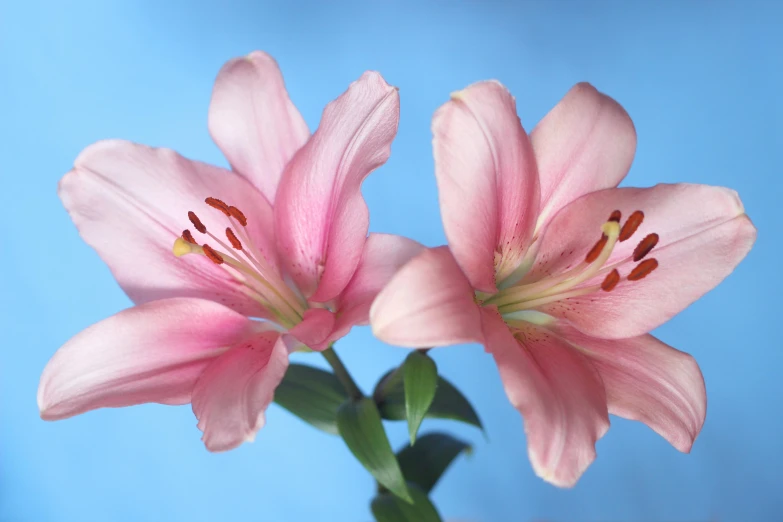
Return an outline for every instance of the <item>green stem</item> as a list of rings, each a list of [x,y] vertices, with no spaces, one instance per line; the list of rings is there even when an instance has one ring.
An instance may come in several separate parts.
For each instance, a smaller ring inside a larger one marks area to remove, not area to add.
[[[345,389],[352,399],[361,399],[364,395],[348,371],[335,351],[330,347],[321,352],[324,357],[331,366],[336,377],[341,382]]]

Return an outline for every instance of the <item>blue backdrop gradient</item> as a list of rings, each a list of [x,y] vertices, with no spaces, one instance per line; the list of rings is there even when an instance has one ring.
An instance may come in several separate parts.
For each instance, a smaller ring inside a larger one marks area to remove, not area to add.
[[[656,332],[663,340],[696,356],[705,375],[709,400],[707,422],[690,455],[680,454],[644,425],[613,418],[610,433],[597,444],[599,457],[573,490],[559,490],[539,480],[530,469],[521,419],[506,399],[491,358],[473,344],[432,352],[441,370],[473,400],[486,425],[489,442],[474,429],[444,422],[425,422],[424,428],[450,429],[475,444],[475,456],[458,460],[436,489],[433,497],[445,517],[488,522],[551,521],[759,521],[783,519],[781,496],[783,363],[780,335],[781,195],[783,43],[783,2],[427,2],[307,3],[6,0],[0,3],[0,221],[3,226],[0,265],[0,520],[13,522],[170,521],[368,521],[373,484],[339,439],[320,433],[274,405],[256,442],[221,455],[205,451],[190,408],[153,405],[94,412],[54,424],[39,420],[35,394],[41,370],[57,348],[79,330],[130,305],[100,259],[81,240],[57,198],[56,185],[83,147],[101,138],[122,138],[175,149],[190,157],[223,165],[227,164],[207,133],[207,108],[214,77],[225,60],[260,48],[279,60],[292,98],[313,130],[323,107],[366,69],[376,69],[401,90],[401,123],[390,161],[364,183],[372,230],[404,234],[431,246],[444,243],[433,170],[429,126],[432,113],[452,92],[480,79],[498,78],[516,95],[520,117],[528,130],[578,81],[587,80],[625,105],[638,130],[638,151],[626,186],[682,181],[730,186],[738,190],[760,234],[755,248],[732,276],[714,291]],[[406,354],[373,339],[368,328],[359,328],[337,347],[365,390]],[[405,443],[406,428],[400,423],[391,429],[395,446]]]

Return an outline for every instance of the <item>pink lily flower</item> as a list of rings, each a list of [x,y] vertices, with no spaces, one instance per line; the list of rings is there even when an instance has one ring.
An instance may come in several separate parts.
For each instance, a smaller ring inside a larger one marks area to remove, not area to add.
[[[262,52],[229,61],[218,74],[209,111],[209,131],[230,162],[233,171],[186,159],[175,152],[122,141],[101,141],[84,150],[59,185],[59,195],[85,241],[96,250],[136,306],[94,325],[72,338],[56,353],[43,372],[38,393],[39,412],[45,420],[62,419],[101,407],[117,407],[149,402],[192,405],[208,450],[228,450],[252,439],[265,422],[265,412],[287,368],[289,351],[305,346],[320,351],[358,324],[367,324],[370,302],[396,269],[422,248],[417,243],[397,236],[368,233],[369,216],[359,187],[367,175],[387,160],[399,121],[399,95],[378,73],[367,72],[325,108],[319,128],[312,136],[287,94],[277,62]]]
[[[433,122],[435,168],[444,227],[449,246],[426,250],[403,267],[378,296],[369,314],[375,335],[388,343],[409,347],[441,346],[469,342],[483,343],[495,359],[508,398],[523,417],[532,467],[540,477],[560,487],[572,487],[596,456],[595,443],[609,428],[608,413],[646,423],[680,451],[688,452],[702,427],[707,407],[703,377],[694,359],[648,334],[722,281],[748,253],[757,235],[736,193],[725,188],[685,184],[660,185],[650,188],[615,188],[629,171],[637,141],[633,124],[622,107],[587,84],[577,84],[528,136],[517,117],[514,97],[498,82],[481,82],[456,93],[435,114]]]

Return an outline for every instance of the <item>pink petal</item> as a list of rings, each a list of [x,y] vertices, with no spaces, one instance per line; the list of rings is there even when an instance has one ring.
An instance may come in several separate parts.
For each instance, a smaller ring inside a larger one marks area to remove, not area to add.
[[[598,190],[616,186],[627,174],[635,153],[636,143],[636,134],[632,121],[624,109],[616,102],[587,83],[580,83],[573,87],[533,130],[530,137],[538,165],[541,190],[541,214],[538,225],[542,225],[561,208],[582,195]]]
[[[289,331],[290,334],[306,346],[314,350],[321,350],[327,348],[329,339],[327,338],[334,328],[335,322],[335,314],[328,310],[321,308],[313,308],[306,311],[302,321]]]
[[[289,164],[281,180],[275,204],[278,238],[288,271],[305,295],[315,301],[326,302],[336,297],[347,285],[361,257],[369,222],[368,211],[359,187],[368,174],[383,164],[390,155],[391,143],[396,134],[399,117],[399,98],[396,88],[389,86],[378,73],[367,72],[349,87],[347,91],[325,108],[319,128]]]
[[[523,417],[530,459],[536,474],[548,482],[561,487],[572,487],[596,457],[595,444],[608,430],[609,424],[605,391],[600,376],[587,358],[562,339],[544,329],[531,325],[523,330],[518,330],[516,339],[495,310],[482,309],[487,349],[494,355],[508,399]]]
[[[423,251],[425,247],[415,241],[399,236],[388,234],[371,233],[366,241],[362,258],[351,280],[337,300],[337,316],[335,329],[329,337],[334,341],[348,333],[352,326],[368,324],[371,304],[377,295],[404,264]]]
[[[533,232],[539,204],[538,175],[531,145],[517,115],[514,97],[498,82],[480,82],[452,95],[452,99],[437,110],[432,123],[435,166],[443,222],[450,248],[474,288],[487,292],[495,291],[495,284],[505,278],[519,265]]]
[[[151,302],[125,310],[82,331],[60,348],[44,369],[38,391],[38,404],[42,418],[46,420],[62,419],[102,407],[118,407],[150,402],[169,404],[183,404],[190,401],[191,391],[198,377],[210,363],[229,347],[252,334],[254,323],[243,316],[217,303],[198,299],[176,298]]]
[[[273,399],[275,389],[284,377],[288,364],[288,351],[278,332],[265,332],[230,350],[213,362],[204,372],[193,389],[192,404],[193,410],[199,421],[198,426],[203,433],[202,439],[209,451],[224,451],[232,449],[245,442],[253,441],[257,432],[265,424],[265,411]]]
[[[306,142],[310,135],[308,127],[288,96],[280,70],[275,60],[265,52],[255,51],[245,57],[235,58],[227,62],[219,72],[213,91],[209,114],[209,125],[210,133],[229,161],[233,169],[251,181],[270,201],[274,201],[279,180],[286,165],[301,146]]]
[[[707,399],[703,376],[694,358],[669,346],[649,334],[621,340],[602,340],[571,331],[566,338],[579,347],[590,359],[602,378],[606,392],[610,413],[629,419],[644,422],[681,452],[689,452],[694,441],[702,428],[706,414]]]
[[[713,288],[731,273],[752,247],[756,232],[735,192],[724,188],[699,185],[660,185],[647,189],[624,188],[607,190],[587,195],[568,206],[551,221],[550,231],[543,238],[537,264],[529,276],[534,279],[545,273],[556,273],[584,259],[584,255],[600,236],[599,228],[613,210],[619,209],[626,218],[634,210],[643,210],[645,220],[631,239],[618,244],[607,263],[616,265],[622,277],[626,277],[636,263],[629,257],[640,240],[653,231],[659,234],[660,242],[646,258],[655,258],[659,264],[657,269],[640,281],[622,281],[612,292],[599,292],[543,306],[542,311],[567,319],[581,330],[594,336],[611,339],[637,336],[648,332],[665,322]],[[603,274],[586,284],[600,284]]]
[[[426,250],[404,265],[378,295],[370,310],[370,320],[374,335],[387,343],[408,347],[429,347],[481,341],[482,337],[479,312],[474,300],[473,290],[446,246]]]
[[[255,245],[271,266],[276,264],[272,209],[265,198],[241,177],[229,171],[187,159],[168,149],[153,148],[122,141],[102,141],[88,147],[77,158],[74,168],[60,182],[59,195],[84,240],[97,250],[129,297],[137,304],[169,297],[198,297],[218,301],[246,315],[264,316],[264,311],[226,271],[200,255],[173,256],[172,245],[184,229],[190,229],[197,241],[203,242],[206,237],[196,232],[188,219],[188,211],[194,211],[209,230],[219,237],[224,237],[227,221],[223,214],[203,203],[206,197],[216,197],[243,210],[248,218],[248,231]],[[220,247],[207,237],[206,242],[216,249]]]

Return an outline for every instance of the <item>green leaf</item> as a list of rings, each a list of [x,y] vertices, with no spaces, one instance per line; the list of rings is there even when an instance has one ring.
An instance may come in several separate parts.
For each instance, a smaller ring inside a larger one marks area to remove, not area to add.
[[[483,427],[479,418],[471,404],[457,388],[444,378],[439,376],[437,382],[437,387],[435,397],[426,414],[425,418],[434,418],[456,420],[475,426],[483,431]],[[405,402],[405,393],[403,385],[402,372],[397,369],[389,372],[383,376],[376,386],[373,396],[384,419],[391,420],[407,420],[407,414]]]
[[[340,434],[353,454],[381,485],[408,502],[413,502],[404,480],[403,475],[385,432],[380,415],[374,402],[370,399],[365,397],[357,401],[348,401],[341,405],[337,413],[337,423]]]
[[[434,432],[423,435],[416,441],[415,445],[409,445],[398,452],[397,457],[404,476],[408,482],[412,482],[420,486],[424,492],[429,493],[452,462],[461,452],[470,453],[471,449],[470,445],[445,433]]]
[[[409,483],[408,486],[413,502],[410,504],[402,501],[389,493],[381,493],[374,498],[371,504],[371,510],[377,522],[442,522],[442,519],[434,506],[425,493],[415,483]]]
[[[337,410],[348,398],[344,388],[336,377],[330,372],[302,364],[290,364],[284,378],[275,391],[274,401],[287,410],[311,425],[328,433],[338,435],[337,418]]]
[[[418,349],[409,354],[402,366],[406,412],[411,444],[414,444],[418,430],[436,394],[438,376],[436,363],[426,354]]]

